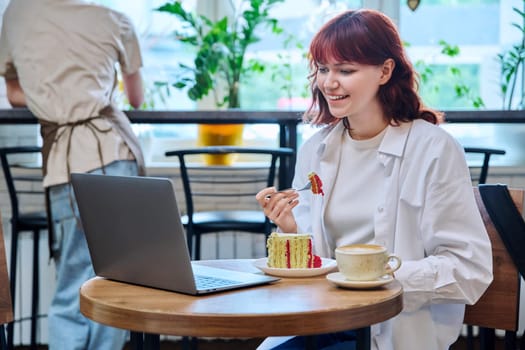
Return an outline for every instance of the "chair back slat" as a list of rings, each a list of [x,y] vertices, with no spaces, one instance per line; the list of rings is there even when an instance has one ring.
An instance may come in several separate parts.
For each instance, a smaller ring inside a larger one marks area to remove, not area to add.
[[[489,168],[490,160],[492,155],[505,155],[507,151],[499,149],[484,148],[470,147],[464,147],[465,154],[469,158],[473,158],[474,162],[479,164],[470,166],[471,178],[474,185],[481,184],[485,184],[487,180]]]
[[[475,305],[467,305],[464,320],[464,324],[504,330],[513,331],[518,330],[520,293],[520,278],[518,270],[507,250],[487,211],[477,187],[474,190],[477,203],[484,223],[491,241],[493,257],[493,272],[494,278],[491,284]],[[523,209],[524,194],[524,190],[518,189],[508,189],[516,206],[521,213]]]
[[[165,156],[178,156],[182,182],[185,195],[186,212],[190,217],[196,212],[210,210],[211,199],[215,200],[220,197],[226,200],[219,205],[227,211],[237,207],[245,207],[237,199],[241,197],[253,197],[253,208],[258,208],[255,199],[255,195],[260,189],[270,186],[276,185],[277,164],[295,153],[292,149],[284,148],[255,148],[220,146],[211,146],[192,149],[183,149],[165,152]],[[206,166],[200,162],[202,155],[212,155],[223,154],[236,154],[251,157],[254,162],[246,166]],[[209,196],[209,200],[204,199]]]
[[[41,159],[41,148],[38,146],[15,146],[0,148],[0,161],[7,190],[10,199],[11,209],[11,218],[18,218],[23,214],[30,212],[40,212],[45,205],[45,192],[42,183],[43,176],[41,167],[38,160]]]

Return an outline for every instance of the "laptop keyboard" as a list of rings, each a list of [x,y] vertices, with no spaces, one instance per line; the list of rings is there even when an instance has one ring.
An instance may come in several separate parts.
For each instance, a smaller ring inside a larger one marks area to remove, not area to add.
[[[237,281],[231,280],[215,277],[207,276],[195,275],[195,280],[197,289],[206,289],[219,288],[225,286],[236,284],[239,282]]]

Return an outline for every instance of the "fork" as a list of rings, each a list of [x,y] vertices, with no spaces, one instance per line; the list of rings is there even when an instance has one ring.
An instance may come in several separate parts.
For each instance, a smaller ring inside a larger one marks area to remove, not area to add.
[[[297,192],[311,189],[312,184],[310,183],[312,182],[307,182],[303,187],[298,189],[290,188],[281,190],[276,192],[277,193],[278,193],[286,191],[293,190]],[[268,195],[264,198],[268,199],[272,196],[270,195]]]

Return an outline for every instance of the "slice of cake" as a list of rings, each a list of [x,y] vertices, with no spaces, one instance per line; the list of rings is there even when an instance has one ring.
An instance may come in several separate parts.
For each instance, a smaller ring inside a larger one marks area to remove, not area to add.
[[[319,176],[314,172],[310,172],[308,175],[308,180],[310,181],[311,185],[311,189],[313,194],[319,194],[323,196],[324,196],[324,192],[322,188],[322,182]]]
[[[274,268],[316,268],[321,267],[321,258],[313,254],[313,244],[311,234],[286,234],[273,232],[267,240],[268,256],[268,266]]]

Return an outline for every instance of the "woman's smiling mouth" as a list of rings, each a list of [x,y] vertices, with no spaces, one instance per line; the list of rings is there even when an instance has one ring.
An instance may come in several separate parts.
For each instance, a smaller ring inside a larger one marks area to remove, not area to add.
[[[338,96],[332,95],[326,95],[326,98],[331,101],[335,101],[343,99],[349,96],[350,95],[336,95]]]

